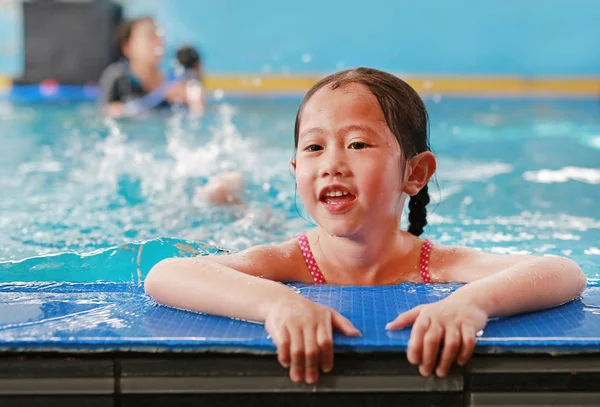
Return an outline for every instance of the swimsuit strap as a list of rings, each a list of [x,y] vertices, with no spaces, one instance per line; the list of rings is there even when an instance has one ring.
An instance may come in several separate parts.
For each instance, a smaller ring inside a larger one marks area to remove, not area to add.
[[[430,239],[426,239],[423,244],[420,255],[420,265],[419,263],[421,277],[424,283],[431,283],[431,279],[429,271],[429,257],[432,247],[432,243]]]
[[[326,283],[325,279],[316,262],[313,255],[306,235],[301,233],[296,235],[298,242],[300,248],[308,268],[316,284],[324,284]]]
[[[313,255],[306,235],[301,233],[296,236],[300,248],[308,268],[316,284],[326,284],[326,281],[315,260]],[[420,255],[420,262],[419,264],[421,277],[424,283],[432,283],[429,271],[429,257],[433,245],[430,239],[426,239],[423,244]]]

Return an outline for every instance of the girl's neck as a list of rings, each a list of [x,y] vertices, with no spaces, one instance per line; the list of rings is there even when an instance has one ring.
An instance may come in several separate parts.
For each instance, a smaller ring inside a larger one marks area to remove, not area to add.
[[[402,230],[397,225],[393,225],[386,230],[381,229],[356,236],[344,238],[331,236],[321,228],[316,228],[315,244],[321,258],[325,259],[324,269],[334,272],[337,276],[330,276],[336,279],[344,278],[353,282],[373,283],[382,279],[381,273],[385,271],[387,265],[391,264],[394,260],[409,256],[413,251],[419,238]]]

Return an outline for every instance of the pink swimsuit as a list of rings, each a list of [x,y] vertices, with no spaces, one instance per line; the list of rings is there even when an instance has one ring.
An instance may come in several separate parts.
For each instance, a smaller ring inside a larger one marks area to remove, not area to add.
[[[300,233],[296,236],[308,268],[316,284],[325,284],[326,281],[315,260],[313,255],[306,235]],[[432,242],[428,239],[426,239],[422,247],[420,257],[420,265],[419,263],[421,277],[424,283],[431,283],[428,265],[429,257],[432,246]]]

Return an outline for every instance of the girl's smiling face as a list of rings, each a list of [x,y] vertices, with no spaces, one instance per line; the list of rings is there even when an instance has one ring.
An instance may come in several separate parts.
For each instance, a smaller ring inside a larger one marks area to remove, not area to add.
[[[387,229],[391,226],[398,227],[405,198],[403,193],[404,159],[397,141],[386,123],[384,115],[377,99],[366,86],[358,83],[350,83],[334,90],[327,85],[315,93],[305,105],[300,122],[296,159],[292,163],[295,169],[299,193],[307,210],[314,220],[331,235],[349,237],[368,229]]]

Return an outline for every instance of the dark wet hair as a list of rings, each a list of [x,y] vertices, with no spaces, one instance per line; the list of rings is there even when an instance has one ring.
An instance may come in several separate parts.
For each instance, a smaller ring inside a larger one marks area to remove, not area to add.
[[[201,58],[199,53],[194,47],[187,45],[180,47],[177,51],[176,56],[178,61],[184,68],[189,69],[194,68],[196,65],[201,63]]]
[[[154,22],[153,18],[149,16],[141,17],[129,20],[123,20],[119,25],[116,30],[116,36],[115,34],[117,45],[119,50],[120,56],[124,56],[123,53],[123,49],[124,45],[128,42],[131,37],[132,31],[134,27],[137,23],[145,21],[149,21]]]
[[[297,113],[295,125],[295,147],[298,147],[300,120],[306,105],[313,95],[323,87],[328,86],[333,90],[340,88],[352,83],[364,84],[377,99],[385,117],[386,123],[398,142],[402,153],[405,159],[409,159],[418,154],[430,150],[428,134],[428,115],[424,103],[416,91],[408,84],[396,76],[379,70],[362,67],[341,71],[328,76],[322,79],[311,88],[304,97]],[[427,223],[427,211],[426,207],[430,201],[427,184],[416,195],[411,197],[409,203],[409,224],[408,231],[415,236],[420,236]]]

